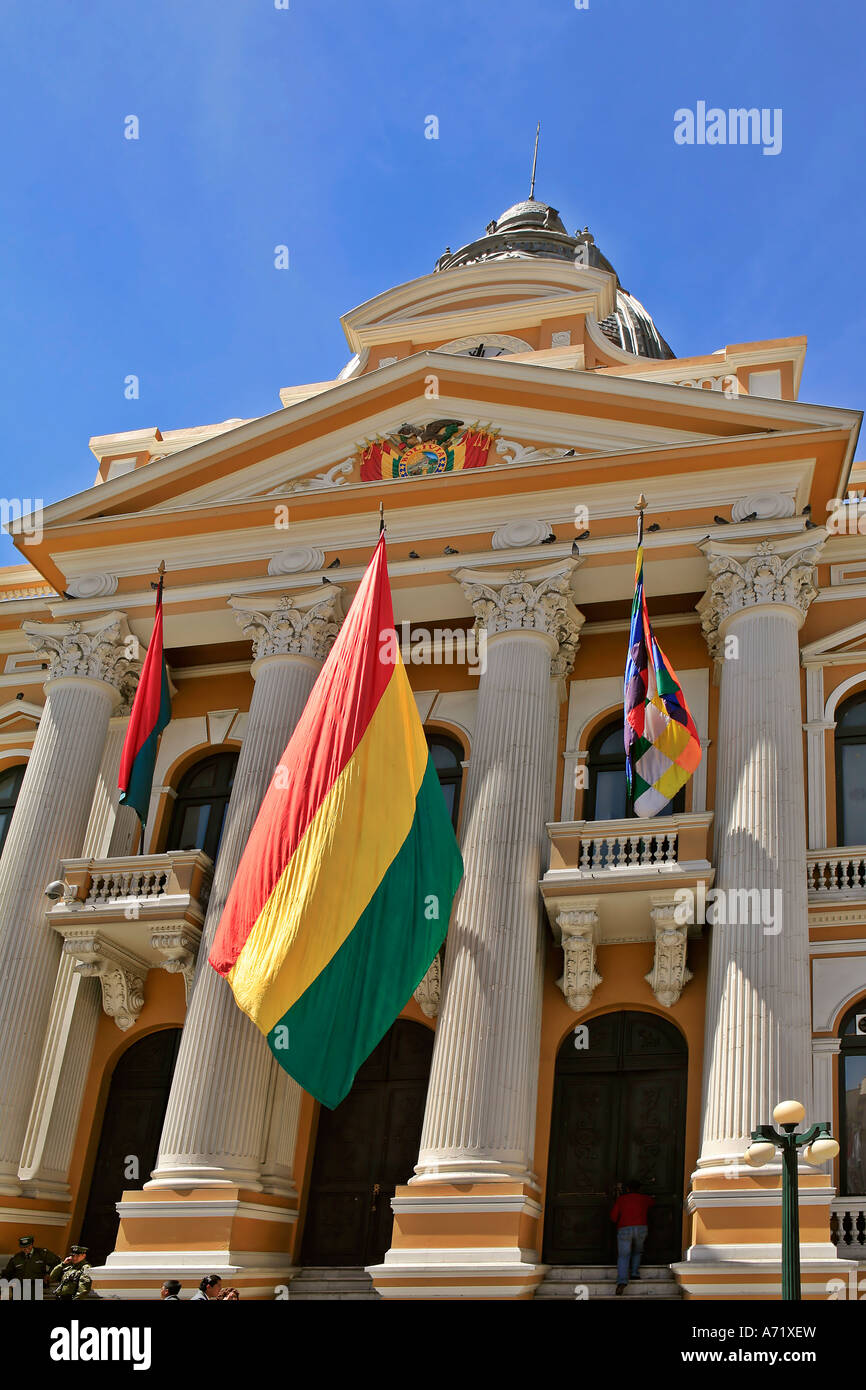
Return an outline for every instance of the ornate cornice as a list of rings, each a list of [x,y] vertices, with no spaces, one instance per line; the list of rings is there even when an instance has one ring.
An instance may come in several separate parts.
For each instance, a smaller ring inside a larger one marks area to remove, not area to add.
[[[255,660],[277,655],[296,654],[324,661],[338,632],[342,618],[341,604],[342,588],[330,584],[311,593],[263,598],[255,608],[248,607],[246,600],[229,599],[245,636],[252,640]]]
[[[474,610],[476,630],[484,630],[489,637],[505,632],[520,631],[542,632],[553,639],[557,648],[552,658],[551,676],[565,676],[570,672],[579,643],[579,635],[585,619],[574,604],[571,588],[571,578],[580,561],[570,558],[531,569],[486,570],[480,571],[462,569],[455,574]]]
[[[115,611],[90,620],[48,623],[26,622],[21,626],[36,654],[47,656],[49,664],[47,681],[69,676],[103,681],[118,692],[124,705],[131,704],[140,665],[139,643],[129,629],[125,614]]]
[[[708,562],[709,584],[705,595],[697,606],[704,634],[712,653],[716,655],[721,625],[735,613],[759,607],[771,608],[775,605],[784,605],[799,612],[802,620],[818,591],[815,582],[815,570],[825,538],[824,532],[816,532],[814,537],[804,542],[802,535],[777,541],[765,539],[753,545],[706,540],[699,545]]]

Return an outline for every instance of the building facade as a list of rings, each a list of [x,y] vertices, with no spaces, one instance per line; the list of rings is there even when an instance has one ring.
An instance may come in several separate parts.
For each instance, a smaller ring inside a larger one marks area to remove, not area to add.
[[[283,389],[273,414],[162,434],[158,428],[95,438],[96,483],[14,528],[23,561],[0,576],[0,1251],[28,1231],[54,1250],[77,1238],[90,1245],[98,1290],[125,1298],[154,1298],[166,1276],[191,1284],[215,1270],[252,1298],[351,1288],[394,1299],[549,1297],[612,1264],[611,1195],[615,1183],[638,1177],[656,1197],[648,1256],[676,1297],[777,1299],[780,1286],[780,1168],[744,1165],[749,1135],[782,1098],[802,1100],[809,1120],[831,1120],[842,1147],[838,1162],[801,1170],[801,1230],[805,1297],[854,1297],[859,1259],[866,1259],[866,545],[866,468],[854,462],[860,413],[798,401],[806,339],[762,340],[679,359],[586,231],[571,236],[552,207],[520,202],[427,275],[379,294],[342,319],[353,357],[334,380]],[[376,542],[379,501],[386,506],[392,591],[407,667],[464,856],[465,874],[443,950],[337,1111],[323,1110],[284,1073],[205,957],[258,807]],[[635,820],[625,792],[621,687],[634,574],[635,500],[646,493],[645,577],[653,627],[682,682],[705,752],[694,778],[658,818]],[[161,739],[146,831],[115,797],[120,750],[154,610],[151,582],[165,561],[165,627],[173,716]]]

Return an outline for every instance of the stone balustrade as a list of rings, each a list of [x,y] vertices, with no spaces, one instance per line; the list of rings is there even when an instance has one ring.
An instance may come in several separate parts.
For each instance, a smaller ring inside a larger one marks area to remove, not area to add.
[[[826,902],[832,898],[866,901],[866,847],[859,846],[830,849],[812,850],[807,853],[807,878],[810,903]]]
[[[837,1248],[837,1253],[842,1257],[866,1260],[866,1195],[860,1196],[836,1197],[831,1204],[831,1240]]]

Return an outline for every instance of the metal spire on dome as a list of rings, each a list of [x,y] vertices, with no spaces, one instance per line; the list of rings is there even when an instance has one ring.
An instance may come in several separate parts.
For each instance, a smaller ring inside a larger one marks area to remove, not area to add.
[[[531,202],[534,198],[534,191],[536,175],[536,169],[540,129],[540,120],[538,121],[536,135],[533,159],[531,180],[529,196]]]

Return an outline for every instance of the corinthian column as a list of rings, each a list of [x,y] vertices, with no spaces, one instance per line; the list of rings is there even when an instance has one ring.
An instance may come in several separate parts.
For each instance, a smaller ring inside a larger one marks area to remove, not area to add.
[[[709,646],[721,669],[715,814],[716,904],[714,908],[707,993],[701,1154],[689,1204],[695,1219],[689,1263],[743,1259],[779,1259],[779,1168],[752,1170],[741,1163],[753,1126],[771,1121],[773,1107],[782,1099],[802,1100],[810,1120],[831,1117],[812,1115],[810,995],[806,869],[806,826],[798,633],[816,591],[814,571],[824,536],[806,539],[802,536],[750,545],[704,542],[710,582],[699,609]],[[817,1193],[804,1192],[803,1258],[830,1254],[828,1214]],[[825,1178],[806,1168],[803,1183],[827,1186]],[[700,1283],[683,1279],[693,1296],[700,1296]],[[819,1216],[828,1226],[822,1241]]]
[[[0,864],[0,1059],[0,1195],[21,1194],[18,1172],[31,1105],[33,1100],[61,950],[60,937],[46,927],[44,888],[59,873],[59,860],[81,854],[111,714],[131,685],[135,647],[122,613],[114,612],[85,622],[27,623],[24,629],[33,648],[49,658],[46,701]]]
[[[400,1279],[438,1281],[422,1247],[443,1243],[453,1247],[448,1276],[459,1266],[471,1284],[473,1268],[487,1289],[495,1285],[501,1293],[476,1296],[520,1297],[537,1281],[531,1248],[540,1208],[532,1169],[539,1053],[544,948],[539,893],[545,823],[550,810],[552,682],[559,683],[573,662],[582,619],[571,598],[571,577],[576,561],[567,560],[530,570],[459,571],[456,575],[476,612],[476,628],[486,636],[486,666],[480,678],[476,725],[469,770],[463,841],[465,875],[448,934],[441,1004],[416,1177],[394,1197],[395,1243],[375,1277],[380,1294],[399,1296]],[[490,1246],[486,1212],[501,1213],[494,1248],[486,1250],[484,1273],[478,1267],[479,1247]],[[446,1227],[432,1240],[431,1214],[441,1207]]]
[[[208,1249],[210,1266],[251,1295],[274,1297],[274,1287],[290,1273],[289,1247],[298,1210],[290,1173],[300,1093],[295,1082],[281,1073],[262,1034],[236,1005],[228,983],[207,963],[208,954],[243,852],[267,787],[339,628],[341,588],[334,586],[305,594],[262,599],[254,610],[240,600],[230,600],[245,635],[252,638],[254,690],[225,820],[199,952],[197,969],[175,1070],[155,1170],[143,1191],[124,1193],[117,1249],[108,1259],[99,1287],[125,1287],[188,1272],[195,1250]],[[171,1200],[173,1237],[166,1245],[164,1203]],[[255,1201],[256,1220],[248,1220]]]

